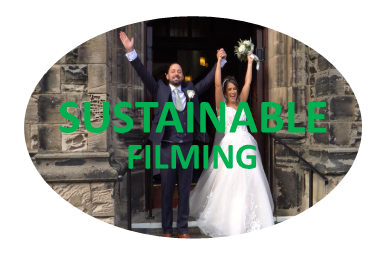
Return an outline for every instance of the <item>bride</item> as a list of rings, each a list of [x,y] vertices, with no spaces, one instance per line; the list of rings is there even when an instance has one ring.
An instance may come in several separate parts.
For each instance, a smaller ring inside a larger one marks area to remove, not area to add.
[[[209,168],[203,171],[196,186],[190,194],[190,216],[197,218],[197,224],[203,234],[213,237],[220,237],[240,234],[264,228],[274,224],[273,213],[273,202],[258,150],[247,149],[243,152],[242,159],[245,164],[251,163],[247,156],[252,155],[256,155],[256,167],[252,169],[241,168],[235,160],[232,168],[227,168],[223,163],[222,159],[218,159],[219,165],[217,169],[213,169],[213,152],[209,160]],[[226,102],[226,129],[223,135],[217,132],[215,138],[214,145],[219,145],[228,158],[228,146],[233,144],[233,149],[237,150],[245,145],[253,145],[257,147],[257,143],[253,136],[249,133],[246,126],[238,126],[236,132],[232,133],[229,132],[239,103],[247,101],[252,79],[252,66],[253,60],[248,55],[248,66],[246,74],[244,87],[238,95],[238,85],[236,81],[233,77],[227,77],[221,82],[221,58],[219,56],[215,74],[215,96],[218,118],[220,102]],[[246,120],[244,110],[240,120]]]

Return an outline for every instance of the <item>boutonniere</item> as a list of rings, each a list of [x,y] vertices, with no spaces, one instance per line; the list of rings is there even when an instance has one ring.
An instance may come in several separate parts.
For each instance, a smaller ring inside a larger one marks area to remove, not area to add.
[[[195,91],[193,90],[189,90],[188,89],[187,94],[189,98],[189,102],[190,102],[190,98],[191,99],[194,97],[195,93]]]

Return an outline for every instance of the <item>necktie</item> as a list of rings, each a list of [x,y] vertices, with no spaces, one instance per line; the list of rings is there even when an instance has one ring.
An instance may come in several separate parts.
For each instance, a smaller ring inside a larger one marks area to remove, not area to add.
[[[178,90],[176,87],[174,90],[175,94],[176,108],[178,111],[182,111],[183,107],[182,109],[182,104],[181,100],[178,95]]]

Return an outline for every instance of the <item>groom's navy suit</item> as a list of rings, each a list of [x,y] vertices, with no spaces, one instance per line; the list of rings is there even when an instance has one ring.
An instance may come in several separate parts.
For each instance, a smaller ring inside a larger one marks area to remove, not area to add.
[[[178,157],[176,157],[177,164],[175,169],[171,169],[171,158],[172,154],[171,149],[172,145],[179,145],[185,159],[192,145],[193,139],[208,143],[209,139],[207,133],[200,133],[200,105],[198,96],[204,92],[213,84],[216,64],[205,78],[195,85],[191,82],[183,82],[180,87],[186,98],[189,103],[187,92],[189,90],[194,90],[196,95],[189,101],[193,102],[194,116],[194,128],[193,133],[188,133],[186,124],[187,116],[186,105],[182,111],[177,111],[183,128],[184,132],[178,133],[174,126],[165,126],[160,134],[156,132],[157,125],[161,116],[165,103],[172,102],[172,92],[170,86],[165,84],[160,80],[157,82],[145,68],[138,57],[130,62],[146,87],[153,97],[158,103],[158,107],[155,111],[150,133],[149,139],[157,145],[161,145],[161,164],[168,164],[169,169],[161,169],[162,195],[162,226],[165,234],[172,234],[172,223],[173,219],[172,208],[172,203],[176,177],[178,180],[178,189],[179,197],[177,223],[178,234],[188,234],[189,200],[190,190],[193,173],[193,157],[191,160],[187,169],[183,169]],[[166,120],[173,120],[169,112]]]

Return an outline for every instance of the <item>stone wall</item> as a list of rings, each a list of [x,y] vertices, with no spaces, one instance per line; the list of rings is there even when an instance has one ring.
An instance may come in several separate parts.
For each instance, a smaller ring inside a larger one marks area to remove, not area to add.
[[[338,184],[349,170],[356,156],[361,138],[362,121],[357,101],[352,90],[345,79],[332,64],[314,50],[300,42],[286,35],[269,29],[268,42],[269,101],[277,102],[281,105],[284,124],[283,130],[279,131],[276,135],[287,143],[293,149],[310,163],[331,181],[326,187],[323,180],[314,173],[314,203],[318,202]],[[308,170],[298,158],[294,156],[280,144],[274,143],[274,189],[273,194],[276,206],[276,215],[295,215],[308,208]],[[324,114],[325,119],[316,121],[316,127],[327,127],[327,133],[309,133],[307,129],[307,108],[309,102],[326,102],[328,107],[316,109],[316,113]],[[306,128],[306,133],[288,133],[288,102],[295,102],[295,125]]]
[[[86,213],[106,222],[127,228],[127,190],[126,181],[117,182],[117,173],[110,165],[108,161],[110,154],[114,152],[116,161],[128,162],[128,145],[133,144],[142,144],[144,139],[143,128],[143,111],[134,107],[136,102],[144,102],[144,86],[125,56],[126,52],[119,38],[120,30],[125,31],[130,38],[134,36],[135,48],[143,63],[145,56],[145,23],[137,23],[107,32],[85,42],[68,53],[53,65],[42,78],[33,92],[28,105],[25,118],[25,136],[27,147],[37,169],[42,176],[56,192],[73,205]],[[134,214],[145,210],[145,181],[144,152],[141,160],[136,161],[132,176],[132,210]],[[103,102],[110,102],[110,124],[107,130],[102,133],[92,133],[87,131],[84,125],[84,102],[91,102],[91,122],[94,127],[101,126],[104,115],[102,107]],[[122,111],[132,117],[134,122],[133,129],[128,133],[116,133],[112,126],[125,127],[125,122],[114,115],[114,106],[121,101],[131,102],[133,109],[124,108]],[[68,108],[68,112],[76,116],[80,121],[80,128],[75,133],[62,133],[59,129],[60,125],[70,127],[71,122],[63,118],[60,113],[60,106],[67,101],[78,103],[78,108]]]
[[[134,47],[143,64],[144,63],[146,46],[145,41],[145,24],[145,22],[128,25],[108,32],[110,47],[109,45],[110,55],[110,86],[111,90],[110,109],[113,110],[115,105],[119,102],[123,101],[132,103],[132,109],[123,108],[123,112],[130,116],[133,120],[134,124],[132,130],[127,133],[118,133],[111,129],[111,147],[115,152],[115,158],[119,161],[126,163],[128,162],[128,145],[142,145],[144,139],[143,120],[143,109],[139,108],[135,108],[135,102],[143,102],[145,97],[143,84],[125,55],[126,51],[119,38],[119,33],[121,30],[125,32],[129,38],[134,37]],[[144,152],[141,152],[142,160],[134,160],[134,168],[132,172],[131,184],[132,212],[134,214],[145,211],[145,167]],[[127,203],[127,190],[126,181],[117,184],[115,201],[116,207],[115,220],[117,226],[126,227],[127,223],[126,207]],[[111,126],[125,127],[125,122],[116,117],[111,110]]]
[[[25,117],[25,136],[27,148],[38,171],[53,189],[67,201],[87,214],[114,225],[115,205],[112,196],[114,183],[117,179],[117,173],[109,164],[108,160],[111,141],[111,129],[99,134],[89,133],[84,126],[84,102],[91,102],[91,121],[93,126],[100,127],[104,114],[102,110],[102,103],[110,100],[110,46],[108,34],[104,33],[80,45],[65,55],[48,70],[37,85],[30,98]],[[63,118],[60,113],[60,106],[66,101],[72,101],[78,103],[78,108],[69,108],[69,112],[80,119],[80,127],[76,132],[68,134],[60,132],[59,126],[71,127],[71,122]]]

